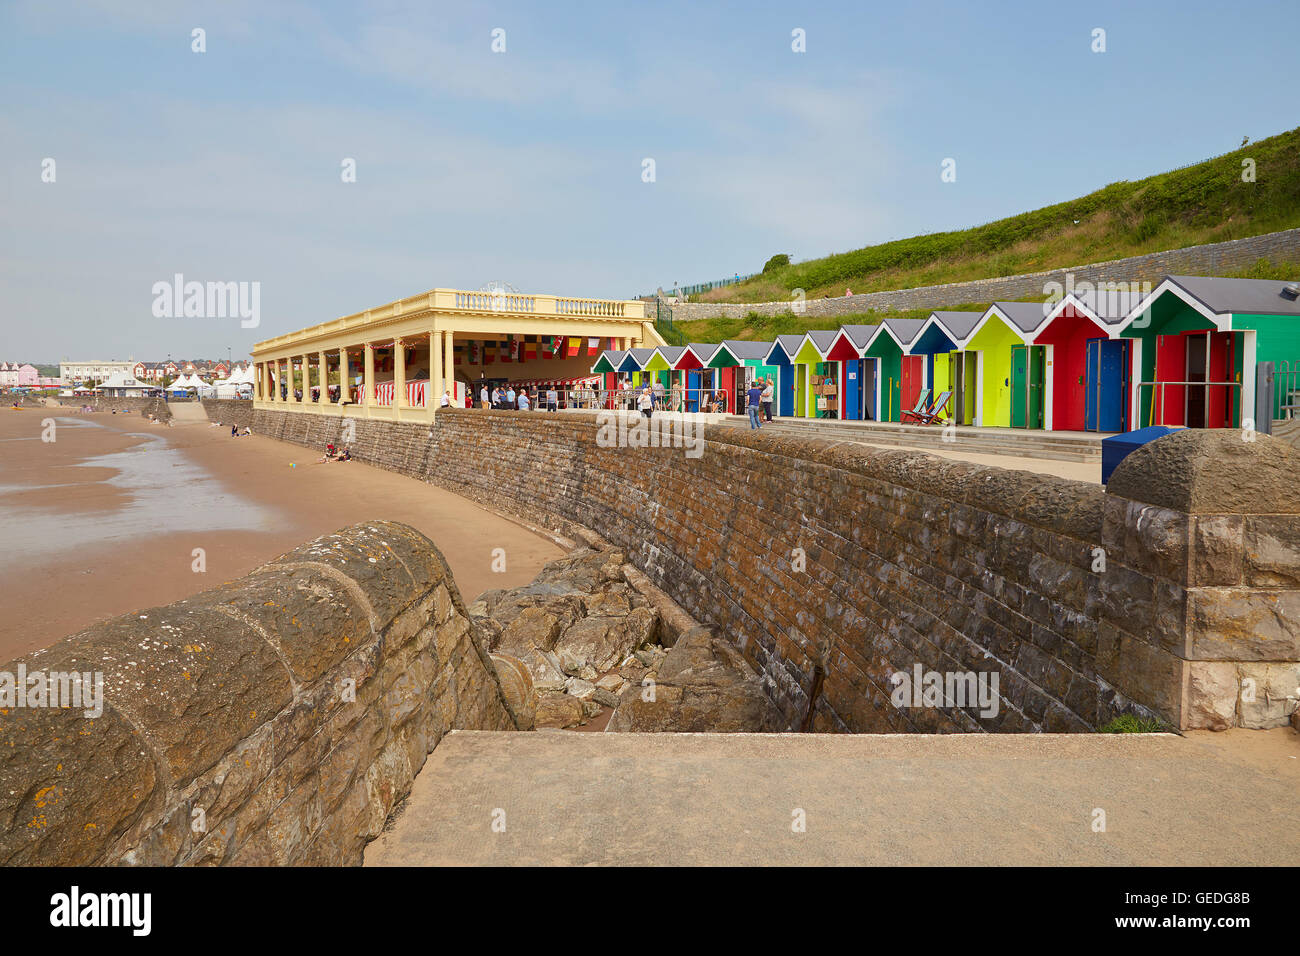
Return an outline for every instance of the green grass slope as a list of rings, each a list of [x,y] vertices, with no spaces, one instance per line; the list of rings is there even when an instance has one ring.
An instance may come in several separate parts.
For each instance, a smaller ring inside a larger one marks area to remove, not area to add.
[[[792,289],[804,288],[809,298],[843,294],[847,285],[856,293],[904,288],[1039,271],[1257,235],[1300,226],[1300,132],[1299,128],[1253,143],[1219,158],[1133,182],[1119,182],[1082,197],[969,229],[918,236],[781,267],[734,286],[717,289],[698,297],[701,301],[744,302],[774,301],[788,298]],[[1255,161],[1255,182],[1242,182],[1244,159]]]

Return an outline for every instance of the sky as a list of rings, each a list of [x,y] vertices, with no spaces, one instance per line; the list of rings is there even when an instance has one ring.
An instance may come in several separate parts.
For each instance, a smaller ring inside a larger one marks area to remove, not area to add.
[[[776,252],[800,260],[936,230],[965,228],[1210,157],[1296,126],[1300,67],[1294,39],[1295,1],[1233,7],[1200,2],[812,3],[301,3],[294,0],[83,0],[21,0],[0,6],[0,361],[247,357],[253,342],[438,287],[474,289],[500,281],[526,292],[622,298],[757,270]],[[159,304],[155,283],[257,282],[257,318],[169,315]],[[943,160],[955,159],[956,181],[942,180]]]

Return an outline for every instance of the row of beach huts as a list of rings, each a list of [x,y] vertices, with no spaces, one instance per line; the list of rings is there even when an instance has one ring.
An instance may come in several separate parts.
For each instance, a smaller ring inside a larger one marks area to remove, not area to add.
[[[926,319],[886,318],[876,325],[844,325],[838,329],[779,336],[772,342],[740,341],[602,352],[592,369],[608,388],[657,382],[686,396],[685,410],[701,410],[708,395],[723,393],[728,411],[740,410],[747,385],[759,377],[775,383],[774,416],[900,422],[914,409],[944,400],[939,416],[957,424],[1065,431],[1122,432],[1154,424],[1195,427],[1241,427],[1264,417],[1289,418],[1297,411],[1300,359],[1300,284],[1285,281],[1169,275],[1153,288],[1076,286],[1043,302],[996,302],[984,311],[933,311]]]

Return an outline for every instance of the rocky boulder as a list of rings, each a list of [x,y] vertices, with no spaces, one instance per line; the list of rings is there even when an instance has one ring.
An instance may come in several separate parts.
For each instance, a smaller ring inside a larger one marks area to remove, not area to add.
[[[704,627],[695,627],[682,636],[653,671],[647,671],[640,681],[630,683],[623,691],[607,729],[611,732],[768,732],[780,729],[780,715],[761,690],[759,678],[736,648]]]

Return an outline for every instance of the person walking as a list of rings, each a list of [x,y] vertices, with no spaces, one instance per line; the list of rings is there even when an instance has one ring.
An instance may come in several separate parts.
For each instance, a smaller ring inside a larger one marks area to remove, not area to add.
[[[637,401],[638,405],[643,416],[648,419],[652,418],[653,406],[654,404],[652,392],[648,386],[643,388]]]
[[[774,388],[772,382],[765,379],[760,379],[763,385],[760,399],[764,420],[770,423],[772,419],[771,409],[774,396]]]
[[[747,391],[747,403],[746,410],[749,418],[751,430],[762,428],[760,418],[760,406],[762,390],[756,380]]]

